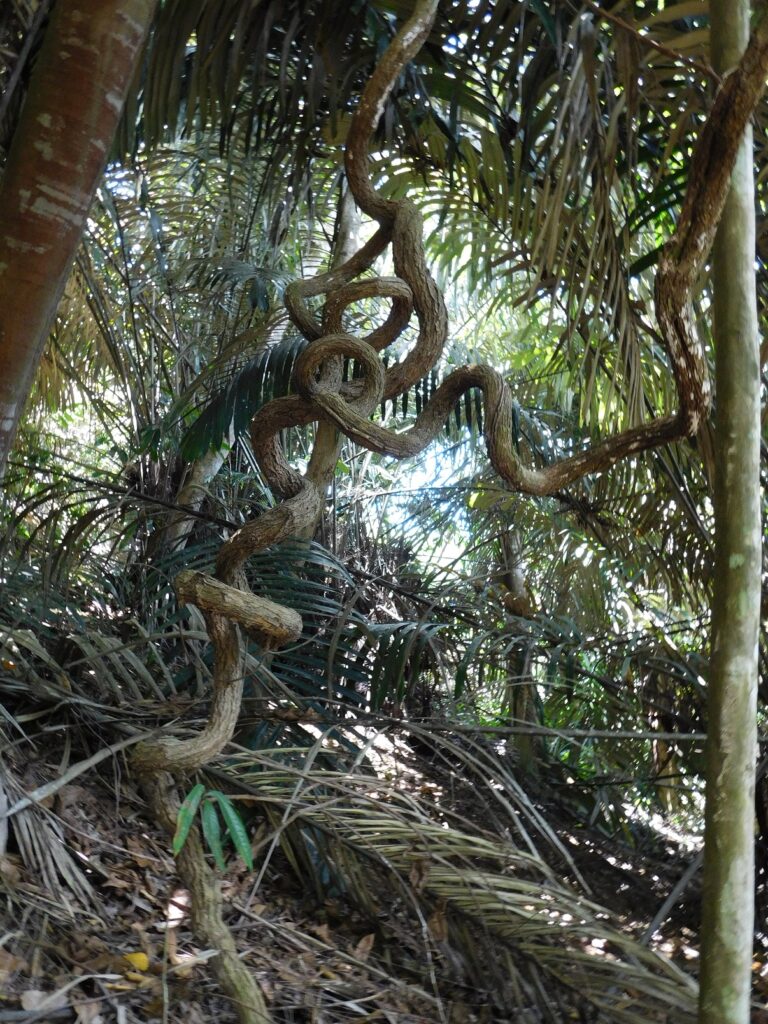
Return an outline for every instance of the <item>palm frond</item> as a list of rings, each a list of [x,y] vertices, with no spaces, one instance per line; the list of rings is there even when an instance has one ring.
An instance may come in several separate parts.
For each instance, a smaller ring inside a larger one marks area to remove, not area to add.
[[[251,754],[227,765],[231,786],[251,797],[273,826],[260,844],[268,854],[277,842],[304,886],[310,881],[321,899],[331,895],[351,901],[367,914],[378,917],[387,943],[388,920],[382,917],[383,902],[398,906],[413,920],[412,928],[432,963],[434,951],[453,952],[443,963],[458,964],[475,989],[505,1013],[522,1012],[537,1005],[555,1021],[566,1006],[574,1004],[625,1022],[647,1021],[649,1012],[683,1021],[695,1019],[696,990],[693,981],[659,955],[650,952],[612,925],[608,913],[556,879],[537,854],[525,852],[491,835],[463,830],[452,820],[434,821],[435,810],[375,778],[314,772],[310,763],[293,769],[272,765],[267,751],[254,758]]]

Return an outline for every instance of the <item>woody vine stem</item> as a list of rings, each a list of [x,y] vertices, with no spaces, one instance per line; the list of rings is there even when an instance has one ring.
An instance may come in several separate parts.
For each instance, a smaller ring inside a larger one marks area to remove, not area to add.
[[[587,474],[602,472],[629,455],[694,434],[708,414],[711,394],[705,355],[694,326],[690,295],[708,256],[725,199],[739,141],[761,95],[768,70],[768,18],[762,16],[742,60],[720,88],[694,151],[686,194],[674,234],[660,253],[655,290],[656,319],[677,390],[677,410],[609,437],[565,459],[538,467],[523,464],[513,439],[513,401],[504,379],[488,365],[467,365],[448,375],[409,429],[398,434],[373,422],[370,416],[382,400],[400,396],[434,368],[446,343],[448,324],[444,299],[426,265],[420,212],[409,199],[388,200],[373,187],[369,170],[368,147],[398,75],[423,46],[434,22],[438,0],[417,0],[412,16],[398,31],[370,77],[350,126],[344,159],[349,188],[360,210],[379,225],[371,239],[339,267],[288,287],[284,301],[290,317],[309,343],[295,366],[295,394],[269,402],[254,416],[251,428],[252,446],[261,471],[281,503],[245,525],[221,546],[214,577],[185,571],[175,580],[178,597],[203,609],[214,654],[214,688],[210,718],[203,731],[189,739],[169,737],[137,745],[132,764],[146,790],[153,813],[166,828],[173,830],[178,802],[175,781],[205,765],[222,750],[234,733],[242,699],[244,649],[241,628],[256,634],[268,649],[298,637],[302,623],[297,613],[252,594],[242,569],[248,558],[269,545],[311,530],[320,514],[323,498],[314,481],[290,467],[278,440],[282,429],[320,422],[333,423],[341,433],[371,451],[400,459],[420,453],[436,436],[456,402],[468,389],[479,388],[484,398],[484,435],[491,464],[512,491],[534,495],[554,494]],[[221,914],[215,877],[206,863],[200,838],[193,833],[179,856],[179,872],[192,894],[192,921],[200,940],[221,951],[214,962],[222,988],[237,1004],[243,1024],[264,1024],[270,1020],[260,989],[240,958]],[[343,315],[352,303],[373,296],[391,300],[387,320],[363,339],[344,332]],[[401,335],[415,313],[419,337],[405,358],[386,369],[379,355]],[[360,278],[391,245],[396,277]],[[344,383],[341,378],[342,357],[356,360],[363,377]],[[309,309],[307,299],[322,296],[326,299],[320,321]]]

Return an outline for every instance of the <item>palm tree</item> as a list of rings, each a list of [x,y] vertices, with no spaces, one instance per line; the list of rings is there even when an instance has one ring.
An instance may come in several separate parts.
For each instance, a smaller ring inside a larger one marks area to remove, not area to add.
[[[0,214],[4,227],[0,250],[0,428],[0,472],[2,476],[39,360],[82,233],[94,191],[104,168],[125,97],[156,6],[152,0],[127,0],[113,3],[58,3],[52,14],[8,154],[0,187]]]

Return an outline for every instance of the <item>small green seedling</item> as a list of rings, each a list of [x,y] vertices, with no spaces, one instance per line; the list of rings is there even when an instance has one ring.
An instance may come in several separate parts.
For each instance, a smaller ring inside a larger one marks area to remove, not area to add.
[[[247,831],[238,811],[232,802],[223,792],[216,790],[207,790],[201,782],[191,790],[179,808],[176,829],[173,839],[172,848],[175,857],[183,849],[199,809],[203,837],[220,871],[226,870],[223,848],[222,818],[236,851],[250,871],[254,869],[253,856]]]

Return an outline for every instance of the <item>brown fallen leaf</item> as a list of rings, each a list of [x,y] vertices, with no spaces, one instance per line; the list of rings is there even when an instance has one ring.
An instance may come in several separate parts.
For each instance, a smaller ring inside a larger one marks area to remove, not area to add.
[[[135,879],[124,878],[114,874],[110,874],[102,883],[103,886],[119,890],[132,891],[136,890],[136,883]]]
[[[353,950],[353,956],[357,959],[363,962],[367,962],[374,945],[375,937],[375,933],[369,933],[361,938],[355,946]]]
[[[72,993],[72,1006],[75,1012],[75,1024],[104,1024],[104,1019],[102,1015],[103,1006],[102,1001],[98,998],[89,998],[77,993]]]
[[[331,946],[335,945],[332,936],[330,928],[326,922],[310,928],[310,931],[327,944]]]
[[[21,880],[22,876],[21,863],[20,858],[14,855],[2,854],[0,857],[0,875],[10,887],[18,884]]]
[[[435,942],[446,942],[448,933],[447,922],[445,913],[446,905],[446,900],[440,900],[429,918],[427,923],[430,935]]]
[[[413,860],[409,874],[409,881],[415,893],[420,893],[424,888],[428,879],[430,868],[430,862],[428,858],[419,856]]]
[[[145,868],[150,867],[156,860],[152,853],[147,850],[146,844],[134,836],[130,835],[126,837],[126,846],[132,855],[131,859],[138,867]]]
[[[16,956],[7,950],[0,948],[0,982],[5,982],[13,972],[28,970],[28,963],[22,958]]]

